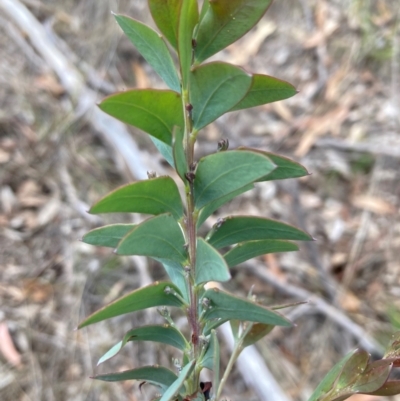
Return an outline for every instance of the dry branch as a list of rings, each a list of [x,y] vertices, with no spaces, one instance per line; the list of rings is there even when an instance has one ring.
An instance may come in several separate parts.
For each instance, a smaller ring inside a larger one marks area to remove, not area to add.
[[[122,156],[131,174],[138,179],[145,179],[147,175],[146,165],[155,170],[160,171],[161,167],[157,168],[153,166],[149,166],[150,161],[146,154],[140,150],[123,124],[108,116],[102,112],[96,107],[94,107],[96,96],[95,92],[87,88],[83,77],[70,61],[65,56],[62,52],[57,49],[49,39],[44,28],[26,7],[17,0],[0,0],[0,6],[10,18],[28,37],[31,43],[37,52],[43,58],[45,62],[57,75],[61,83],[76,105],[77,112],[83,116],[102,136],[106,142],[110,144],[117,154]]]

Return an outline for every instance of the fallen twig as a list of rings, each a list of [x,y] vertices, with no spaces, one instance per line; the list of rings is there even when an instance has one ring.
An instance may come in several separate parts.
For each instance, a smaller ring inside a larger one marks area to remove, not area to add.
[[[248,270],[257,277],[273,286],[278,291],[301,300],[308,300],[315,308],[337,324],[346,330],[354,336],[362,347],[369,352],[378,355],[383,355],[383,348],[360,326],[354,322],[340,310],[329,304],[321,298],[304,289],[300,288],[288,283],[280,281],[267,270],[264,265],[254,263],[254,264],[247,266]]]
[[[104,113],[96,107],[94,107],[96,95],[94,91],[90,90],[86,85],[82,75],[66,57],[63,53],[58,50],[48,38],[45,30],[41,24],[23,4],[18,0],[0,0],[0,6],[18,26],[22,30],[26,33],[32,45],[48,66],[56,73],[59,78],[61,83],[76,105],[76,112],[82,115],[102,136],[112,147],[118,155],[122,156],[129,171],[136,179],[143,179],[147,178],[147,170],[152,169],[156,171],[162,171],[162,167],[158,165],[154,166],[147,154],[139,149],[124,125]]]

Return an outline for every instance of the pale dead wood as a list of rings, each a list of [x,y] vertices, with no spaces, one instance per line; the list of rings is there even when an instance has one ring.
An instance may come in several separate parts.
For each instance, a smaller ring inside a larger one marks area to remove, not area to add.
[[[61,51],[60,51],[49,41],[44,28],[26,7],[17,0],[0,0],[0,6],[9,16],[19,28],[25,32],[36,51],[44,60],[47,65],[56,73],[59,78],[61,83],[70,96],[73,102],[77,104],[77,111],[78,115],[82,115],[102,136],[111,146],[117,154],[122,156],[128,169],[133,176],[138,179],[143,179],[147,178],[147,170],[151,167],[157,171],[162,170],[161,166],[153,167],[150,162],[150,157],[139,149],[127,130],[124,125],[101,111],[97,107],[93,107],[97,95],[85,85],[85,81],[80,73]]]
[[[320,312],[350,333],[356,338],[362,348],[371,353],[382,355],[383,351],[382,347],[360,326],[354,322],[343,312],[331,305],[321,298],[304,289],[295,286],[289,283],[280,281],[275,277],[260,263],[255,263],[247,266],[248,270],[257,277],[271,285],[280,292],[304,301],[308,301],[312,305]]]
[[[255,346],[250,346],[245,349],[239,357],[237,361],[236,366],[248,387],[253,389],[258,396],[260,401],[288,401],[290,400],[283,391],[269,370],[259,352]],[[220,331],[225,341],[231,350],[233,349],[233,339],[229,324],[225,324],[221,326]]]

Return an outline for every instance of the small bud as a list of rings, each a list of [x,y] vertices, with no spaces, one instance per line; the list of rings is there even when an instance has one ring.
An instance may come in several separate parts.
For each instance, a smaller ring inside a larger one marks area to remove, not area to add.
[[[201,302],[202,305],[204,309],[208,309],[210,305],[210,300],[207,298],[203,298]]]
[[[186,104],[185,107],[185,109],[189,112],[191,112],[193,109],[193,105],[189,103],[190,104]]]
[[[152,179],[157,177],[157,173],[153,171],[147,171],[147,173],[148,179]]]
[[[192,172],[187,172],[185,175],[185,176],[189,183],[193,183],[195,178],[195,174]]]
[[[179,360],[180,359],[174,358],[172,358],[173,365],[179,370],[177,371],[181,371],[182,370],[182,366]]]
[[[157,309],[158,313],[163,317],[165,318],[169,318],[170,316],[169,310],[164,306],[164,307]]]
[[[225,221],[226,220],[222,218],[218,218],[218,219],[214,226],[215,226],[216,229],[219,229],[224,223]]]
[[[199,341],[202,347],[203,346],[207,346],[209,342],[209,341],[206,336],[201,335],[200,337],[199,335]]]
[[[226,151],[229,147],[229,140],[227,139],[220,139],[222,140],[218,141],[218,152],[221,151]]]

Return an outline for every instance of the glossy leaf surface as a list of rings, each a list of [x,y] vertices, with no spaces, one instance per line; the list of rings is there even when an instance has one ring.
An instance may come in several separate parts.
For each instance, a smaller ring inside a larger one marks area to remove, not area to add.
[[[309,241],[313,238],[308,234],[290,225],[274,220],[264,218],[249,216],[230,216],[215,225],[207,239],[210,244],[217,248],[223,247],[246,241],[253,241],[271,239],[296,240],[302,240]]]
[[[298,163],[288,158],[281,156],[268,152],[262,151],[255,149],[244,147],[239,147],[238,150],[254,151],[264,155],[268,158],[278,167],[270,173],[258,180],[258,182],[276,180],[292,178],[297,178],[309,175],[309,174],[305,167]]]
[[[131,231],[136,225],[132,224],[112,224],[114,225],[109,225],[92,230],[83,236],[82,242],[93,245],[107,247],[116,248],[123,237]]]
[[[195,50],[195,59],[196,63],[200,63],[208,58],[236,41],[251,29],[260,19],[266,11],[272,0],[214,0],[209,2],[209,6],[202,19],[199,26],[196,38],[197,42],[197,46]]]
[[[254,188],[254,184],[249,184],[220,198],[215,201],[209,203],[203,208],[201,210],[198,217],[197,224],[198,228],[205,222],[207,218],[213,214],[218,208],[232,200],[236,197]]]
[[[143,213],[155,215],[166,213],[171,213],[176,219],[180,219],[183,215],[183,207],[181,198],[176,184],[172,178],[167,176],[140,181],[118,188],[104,197],[91,208],[89,212],[93,214],[118,212],[139,213]]]
[[[192,110],[194,129],[199,130],[207,125],[228,111],[245,96],[249,89],[251,84],[251,76],[247,74],[244,70],[228,63],[216,62],[202,65],[192,70],[190,77],[190,101],[193,106],[193,112]]]
[[[145,326],[133,329],[127,332],[124,336],[123,340],[115,345],[100,358],[97,365],[99,365],[117,354],[128,342],[139,341],[150,341],[170,345],[183,351],[185,350],[187,343],[185,339],[179,331],[168,325],[151,325],[149,326]]]
[[[171,167],[175,168],[172,147],[152,136],[149,137],[157,149]]]
[[[163,367],[157,366],[147,366],[136,369],[121,372],[99,375],[92,378],[103,381],[112,382],[128,380],[138,380],[146,382],[155,386],[159,387],[163,393],[170,387],[170,385],[176,381],[177,377],[172,371]]]
[[[184,127],[184,125],[182,105],[180,95],[174,91],[150,89],[137,89],[114,94],[104,99],[99,105],[100,109],[123,122],[136,127],[153,136],[168,145],[172,145],[172,134],[174,126]]]
[[[184,269],[182,264],[167,259],[159,258],[154,259],[162,264],[170,279],[179,289],[184,299],[189,303],[189,298],[186,280],[184,274]]]
[[[196,171],[196,177],[194,183],[194,187],[195,205],[196,209],[200,209],[209,203],[226,196],[252,183],[273,170],[275,166],[268,158],[255,152],[239,151],[233,151],[221,152],[209,155],[200,159]]]
[[[160,35],[148,26],[138,21],[123,15],[115,15],[116,20],[126,35],[144,58],[154,69],[157,73],[171,89],[179,93],[180,93],[180,82],[173,60],[166,44]]]
[[[148,0],[149,7],[154,21],[161,32],[173,47],[177,50],[178,48],[178,40],[179,18],[182,0]]]
[[[231,277],[228,267],[224,259],[218,252],[218,251],[201,238],[197,238],[197,243],[196,270],[196,278],[195,282],[197,285],[206,282],[212,281],[223,282],[228,281]]]
[[[228,252],[224,254],[224,258],[229,267],[233,267],[239,264],[255,257],[270,253],[296,251],[298,250],[298,246],[295,244],[290,242],[277,240],[259,240],[257,241],[247,241],[239,244]]]
[[[178,377],[169,387],[163,395],[160,400],[161,401],[171,401],[180,391],[183,386],[185,381],[187,378],[191,373],[194,367],[196,361],[194,360],[190,362],[181,370],[181,371]]]
[[[181,228],[173,217],[168,214],[164,214],[149,219],[136,226],[119,244],[117,250],[117,254],[124,255],[141,255],[155,258],[171,260],[177,263],[184,263],[187,257],[187,253],[184,247],[185,243]]]
[[[193,52],[192,42],[194,29],[198,22],[199,14],[197,0],[183,0],[180,10],[178,33],[178,50],[181,69],[182,84],[183,88],[186,88],[188,83],[190,70],[192,64]]]
[[[211,319],[218,318],[232,320],[250,321],[280,326],[291,326],[291,323],[284,317],[280,314],[247,299],[240,298],[228,293],[215,289],[210,289],[205,292],[204,297],[210,301],[210,306],[205,313],[205,319]]]
[[[180,300],[166,289],[171,289],[179,294],[180,294],[179,289],[175,287],[172,283],[164,282],[157,282],[147,286],[136,290],[124,296],[95,312],[79,324],[78,328],[82,328],[90,325],[110,318],[156,306],[169,306],[182,307],[183,305]]]
[[[262,105],[292,97],[297,93],[297,91],[294,86],[287,82],[267,75],[258,74],[254,74],[252,80],[251,86],[245,97],[230,110],[232,111],[245,109]]]

